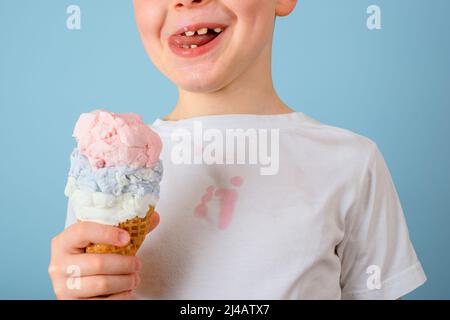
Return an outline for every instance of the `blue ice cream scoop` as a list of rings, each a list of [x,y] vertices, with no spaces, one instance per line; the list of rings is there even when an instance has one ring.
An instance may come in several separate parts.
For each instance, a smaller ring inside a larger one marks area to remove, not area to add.
[[[70,167],[69,176],[75,178],[77,188],[84,191],[95,192],[100,192],[117,196],[125,193],[129,193],[141,197],[145,195],[152,194],[159,198],[160,187],[159,185],[162,179],[163,169],[162,161],[160,159],[152,168],[132,168],[125,166],[114,166],[95,169],[92,169],[88,159],[79,152],[78,148],[74,148],[70,158]]]

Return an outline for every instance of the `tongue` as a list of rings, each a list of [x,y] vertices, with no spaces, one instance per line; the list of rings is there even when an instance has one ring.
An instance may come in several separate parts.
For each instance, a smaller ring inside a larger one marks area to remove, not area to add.
[[[189,37],[184,35],[180,35],[172,36],[171,38],[171,42],[175,45],[180,47],[193,45],[202,46],[208,43],[214,39],[218,35],[216,34],[208,33],[204,35],[198,35],[198,34]]]

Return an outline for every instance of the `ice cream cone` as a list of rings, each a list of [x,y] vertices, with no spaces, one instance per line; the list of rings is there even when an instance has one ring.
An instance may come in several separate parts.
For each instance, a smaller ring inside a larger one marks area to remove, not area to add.
[[[150,221],[151,217],[154,212],[154,206],[150,206],[148,212],[144,218],[140,218],[138,217],[119,223],[118,227],[127,231],[130,235],[130,240],[129,244],[123,247],[119,247],[107,244],[95,244],[89,245],[86,249],[86,253],[113,253],[131,256],[134,256],[140,247],[144,240],[147,234],[150,230]]]
[[[126,230],[130,235],[130,241],[128,245],[122,247],[101,243],[92,243],[85,249],[85,253],[114,253],[131,256],[135,255],[142,244],[151,227],[151,219],[159,198],[160,184],[163,172],[162,160],[159,159],[162,147],[162,142],[158,134],[151,129],[142,119],[139,115],[133,113],[119,114],[101,110],[96,110],[89,113],[83,113],[77,121],[73,134],[77,142],[77,146],[73,151],[70,158],[71,163],[68,180],[64,193],[69,198],[72,209],[79,221],[90,221],[117,227]]]

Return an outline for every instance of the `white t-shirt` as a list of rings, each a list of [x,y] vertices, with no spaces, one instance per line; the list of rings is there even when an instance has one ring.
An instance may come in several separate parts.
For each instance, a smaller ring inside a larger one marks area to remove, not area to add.
[[[367,138],[347,130],[323,124],[299,112],[278,115],[225,115],[203,116],[177,121],[164,121],[157,119],[151,127],[160,134],[163,143],[162,158],[164,166],[159,202],[156,208],[161,218],[160,225],[148,235],[138,254],[142,258],[141,284],[135,293],[139,298],[150,299],[396,299],[415,289],[427,280],[411,243],[398,195],[383,157],[376,144]],[[74,223],[75,219],[69,205],[66,226]]]

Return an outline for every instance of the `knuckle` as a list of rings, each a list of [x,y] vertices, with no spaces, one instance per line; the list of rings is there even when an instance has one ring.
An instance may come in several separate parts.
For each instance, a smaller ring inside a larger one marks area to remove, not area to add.
[[[109,242],[113,237],[112,232],[109,228],[103,228],[101,232],[101,235],[105,242]]]
[[[104,258],[100,256],[94,258],[92,264],[95,271],[99,272],[104,271],[106,264]]]
[[[51,251],[54,252],[57,246],[59,238],[60,237],[56,236],[52,238],[50,243]]]
[[[133,287],[135,287],[139,286],[139,285],[141,282],[141,278],[139,274],[140,273],[136,273],[135,279],[134,280]]]
[[[48,267],[48,272],[51,277],[55,277],[56,275],[60,273],[60,269],[62,269],[57,265],[53,263],[50,263]]]
[[[137,273],[130,275],[127,280],[127,285],[129,290],[135,289],[137,287],[138,281],[138,277]]]
[[[130,257],[127,261],[127,266],[126,266],[128,271],[133,272],[134,272],[136,268],[137,260],[135,257]]]
[[[85,237],[86,231],[86,223],[84,222],[79,222],[74,225],[72,230],[71,230],[78,239],[82,239]]]
[[[104,227],[106,228],[102,228],[102,232],[101,233],[104,240],[104,242],[111,244],[116,244],[119,237],[119,230],[116,228],[108,227]]]
[[[105,277],[100,277],[95,283],[95,289],[99,291],[100,292],[106,292],[110,290],[111,286],[111,285],[107,278]]]

